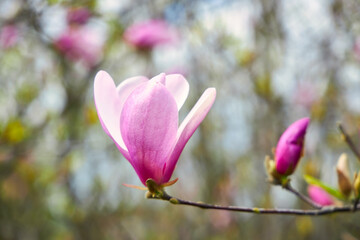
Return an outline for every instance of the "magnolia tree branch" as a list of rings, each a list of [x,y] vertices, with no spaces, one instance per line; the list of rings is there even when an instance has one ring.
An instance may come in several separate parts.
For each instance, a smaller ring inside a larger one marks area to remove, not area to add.
[[[353,205],[353,211],[357,211],[357,210],[359,207],[358,202],[359,204],[359,198],[356,198]]]
[[[338,128],[340,131],[342,135],[343,139],[348,145],[359,161],[360,161],[360,154],[359,150],[358,150],[348,134],[347,133],[341,123],[339,122],[338,124]]]
[[[301,215],[314,216],[327,215],[342,212],[350,212],[359,211],[359,205],[355,208],[349,205],[340,207],[336,206],[329,206],[314,210],[289,209],[265,208],[258,208],[230,206],[225,206],[208,204],[200,202],[194,202],[180,199],[169,195],[164,191],[160,193],[156,194],[149,194],[146,198],[152,199],[156,199],[168,201],[173,204],[180,205],[184,205],[196,207],[204,209],[224,210],[228,211],[241,212],[261,214],[266,214],[289,215]]]
[[[290,184],[290,182],[288,182],[283,188],[287,190],[292,193],[311,206],[316,209],[322,209],[322,206],[316,203],[306,196],[302,194],[293,188]]]

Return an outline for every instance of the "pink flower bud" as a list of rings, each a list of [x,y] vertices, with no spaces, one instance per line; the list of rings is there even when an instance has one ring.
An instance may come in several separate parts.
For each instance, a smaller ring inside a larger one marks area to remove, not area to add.
[[[127,79],[116,87],[111,77],[105,71],[101,71],[95,76],[94,91],[94,98],[97,111],[101,124],[104,130],[110,137],[124,156],[131,164],[135,170],[141,181],[145,186],[148,179],[154,180],[156,184],[161,185],[169,181],[179,157],[187,142],[209,111],[215,99],[216,91],[214,88],[210,88],[205,91],[188,115],[178,127],[178,112],[188,96],[189,86],[187,81],[182,75],[176,74],[167,75],[161,74],[149,80],[145,77],[140,76]]]
[[[67,20],[68,24],[76,24],[81,25],[87,23],[87,22],[91,15],[90,11],[86,8],[82,7],[78,7],[76,8],[70,8],[67,13]]]
[[[14,46],[17,42],[19,38],[19,32],[18,28],[14,25],[7,25],[3,27],[0,32],[0,47],[6,49]]]
[[[306,132],[310,119],[308,118],[303,118],[290,125],[282,135],[279,140],[276,148],[275,155],[275,160],[276,170],[279,174],[284,175],[289,175],[293,173],[296,167],[298,162],[302,156],[304,144],[304,139]]]
[[[135,24],[131,26],[125,31],[124,36],[125,41],[134,46],[141,49],[147,49],[152,48],[156,46],[175,42],[177,39],[177,34],[175,30],[168,25],[166,21],[160,20],[151,20],[146,22]]]
[[[308,193],[310,198],[315,202],[322,206],[334,205],[334,201],[330,195],[324,190],[321,187],[313,185],[310,185],[308,188]]]

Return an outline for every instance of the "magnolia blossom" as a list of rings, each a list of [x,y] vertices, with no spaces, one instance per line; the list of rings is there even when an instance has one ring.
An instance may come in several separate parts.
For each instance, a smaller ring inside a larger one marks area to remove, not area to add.
[[[334,202],[331,196],[324,190],[321,187],[313,185],[310,185],[308,188],[308,193],[310,198],[315,202],[322,206],[333,205],[334,203]]]
[[[314,83],[307,81],[303,81],[305,82],[300,82],[297,87],[297,89],[295,93],[294,100],[296,104],[299,104],[308,109],[310,109],[315,102],[320,98],[320,95],[321,91],[319,91],[319,88],[315,88]]]
[[[14,25],[7,25],[3,27],[2,28],[0,32],[0,47],[6,49],[11,47],[14,46],[17,42],[19,38],[19,32],[18,28]]]
[[[216,91],[213,87],[207,89],[178,128],[178,112],[188,96],[189,84],[183,76],[178,74],[167,75],[163,73],[151,79],[141,76],[129,78],[116,87],[110,75],[101,70],[95,77],[94,88],[94,98],[97,111],[102,127],[114,142],[119,150],[134,168],[141,181],[145,186],[148,179],[152,179],[159,185],[169,182],[180,155],[187,142],[209,111],[216,97]]]
[[[279,174],[284,175],[288,175],[292,174],[296,167],[298,162],[302,156],[303,152],[305,134],[310,120],[309,118],[303,118],[290,125],[282,135],[279,140],[276,148],[275,155],[275,162],[276,170]]]
[[[360,61],[360,37],[358,37],[355,41],[354,47],[353,51],[354,49],[354,52],[356,59]]]
[[[62,52],[65,56],[71,60],[76,61],[82,61],[86,66],[91,67],[95,65],[100,59],[102,52],[103,44],[103,40],[100,38],[98,33],[92,29],[85,27],[70,27],[55,41],[55,45],[58,50]]]
[[[165,21],[161,20],[151,20],[149,21],[140,23],[132,25],[125,31],[124,36],[125,41],[136,47],[144,49],[155,47],[155,46],[174,42],[177,38],[177,34],[174,29],[171,28]]]

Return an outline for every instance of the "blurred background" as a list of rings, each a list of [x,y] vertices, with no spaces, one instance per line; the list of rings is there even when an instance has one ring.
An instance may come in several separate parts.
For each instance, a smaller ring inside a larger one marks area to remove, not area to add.
[[[110,138],[104,133],[98,120],[93,100],[93,81],[97,70],[106,70],[118,84],[125,79],[137,75],[152,77],[162,72],[183,74],[190,83],[189,97],[180,113],[180,121],[184,118],[207,87],[217,87],[217,98],[211,111],[189,142],[181,156],[173,176],[179,178],[179,182],[166,190],[172,195],[189,200],[220,204],[263,207],[309,208],[289,193],[267,183],[263,163],[265,155],[271,155],[279,137],[289,124],[302,117],[310,116],[312,120],[306,138],[305,155],[292,178],[293,186],[306,195],[307,186],[302,175],[308,174],[320,179],[331,186],[337,187],[335,165],[341,153],[348,153],[352,173],[359,170],[360,165],[340,136],[335,124],[340,120],[359,148],[360,104],[360,4],[357,0],[295,0],[291,1],[261,0],[226,1],[222,0],[159,0],[155,1],[139,0],[0,0],[0,239],[273,239],[360,239],[359,214],[341,214],[325,217],[305,217],[245,214],[202,210],[144,198],[145,192],[124,187],[122,183],[141,185],[132,167],[122,156]]]

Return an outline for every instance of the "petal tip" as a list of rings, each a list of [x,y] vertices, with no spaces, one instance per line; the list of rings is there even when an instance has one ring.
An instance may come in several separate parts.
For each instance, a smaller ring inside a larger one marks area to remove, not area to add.
[[[166,79],[166,75],[165,73],[161,73],[151,79],[152,80],[156,82],[159,82],[163,84],[164,86],[165,84]]]
[[[95,86],[101,83],[101,85],[102,85],[104,81],[114,82],[112,78],[106,71],[102,70],[101,70],[96,74],[94,84]]]
[[[310,122],[310,118],[309,117],[305,117],[303,118],[302,118],[298,120],[292,124],[296,130],[297,127],[298,129],[298,131],[305,131],[305,133]]]
[[[213,88],[208,88],[207,91],[211,92],[211,93],[216,95],[216,88],[212,87]]]
[[[310,118],[309,117],[305,117],[304,118],[297,120],[300,122],[304,122],[302,123],[308,124],[310,122]]]
[[[208,95],[208,98],[212,98],[215,99],[216,95],[216,88],[207,88],[204,93],[204,94]]]
[[[105,71],[103,70],[99,70],[101,71],[98,71],[95,77],[95,79],[100,78],[105,74],[109,74]]]

